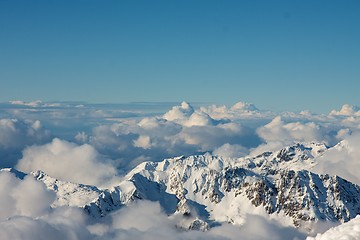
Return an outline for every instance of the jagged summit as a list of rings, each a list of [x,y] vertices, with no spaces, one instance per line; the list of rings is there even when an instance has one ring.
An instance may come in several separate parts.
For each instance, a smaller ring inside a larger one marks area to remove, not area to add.
[[[276,171],[279,169],[291,169],[295,170],[310,169],[316,164],[315,160],[327,151],[329,148],[325,143],[318,143],[312,142],[308,143],[299,143],[292,145],[286,147],[280,150],[272,152],[265,152],[255,157],[245,159],[249,167],[253,166],[258,168],[258,170],[262,170],[262,173],[265,174],[267,170]]]
[[[125,181],[121,183],[130,186],[131,191],[127,190],[130,194],[125,198],[129,200],[145,199],[158,201],[168,214],[178,213],[200,219],[206,222],[228,222],[236,224],[242,224],[247,213],[257,210],[272,215],[285,216],[294,226],[299,227],[322,220],[346,222],[360,213],[360,187],[337,176],[320,175],[300,167],[314,164],[315,157],[319,156],[329,148],[323,144],[311,143],[309,144],[296,144],[275,152],[266,152],[254,158],[226,159],[208,154],[195,156],[170,158],[160,162],[145,162],[139,165],[128,174]],[[98,213],[92,215],[105,215],[107,211],[118,208],[121,204],[126,204],[126,201],[117,201],[118,205],[112,204],[117,193],[126,195],[125,191],[121,191],[121,187],[102,196],[91,204],[87,209]],[[102,207],[106,201],[106,209]]]
[[[91,186],[66,182],[52,178],[41,171],[30,173],[39,181],[44,182],[48,189],[56,192],[58,198],[53,207],[64,205],[82,207],[87,213],[96,218],[105,216],[109,213],[135,201],[142,200],[158,201],[168,215],[180,215],[185,219],[181,228],[205,231],[217,223],[226,222],[240,225],[244,223],[247,214],[265,214],[284,221],[296,227],[303,228],[319,221],[346,222],[360,214],[360,187],[338,176],[331,176],[327,174],[317,174],[311,171],[311,167],[316,164],[316,159],[329,149],[325,144],[313,143],[302,144],[298,143],[273,152],[265,152],[259,156],[233,159],[226,159],[208,154],[184,157],[184,156],[166,159],[161,162],[145,162],[140,164],[126,175],[124,179],[116,186],[110,189],[104,190]]]

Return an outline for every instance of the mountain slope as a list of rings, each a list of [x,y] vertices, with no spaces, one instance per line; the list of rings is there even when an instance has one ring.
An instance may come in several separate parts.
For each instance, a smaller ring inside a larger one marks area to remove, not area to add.
[[[297,170],[313,164],[316,157],[328,149],[325,145],[312,143],[308,145],[297,144],[273,153],[268,152],[253,158],[246,158],[234,160],[227,160],[207,154],[204,155],[167,159],[159,163],[151,162],[142,163],[130,172],[120,186],[102,195],[86,208],[95,216],[102,216],[130,200],[143,199],[158,201],[168,214],[178,213],[199,218],[208,222],[230,222],[236,224],[242,224],[247,214],[256,211],[278,216],[284,216],[292,221],[293,226],[304,227],[308,224],[321,220],[346,222],[360,213],[360,187],[337,176],[319,175],[306,170]],[[122,185],[131,186],[124,192]],[[102,208],[102,202],[107,202],[106,208]],[[127,200],[113,201],[122,198]],[[291,170],[293,166],[296,170]]]
[[[44,183],[48,189],[54,191],[57,197],[56,201],[52,205],[52,207],[64,206],[69,206],[82,207],[90,202],[97,197],[103,192],[94,186],[73,183],[59,180],[51,177],[46,174],[42,171],[37,171],[30,173],[35,179]]]
[[[57,200],[51,205],[55,207],[65,205],[83,208],[89,215],[99,218],[135,201],[142,200],[158,201],[166,214],[183,217],[181,228],[205,230],[222,222],[226,222],[238,225],[243,224],[248,214],[256,214],[269,216],[289,225],[304,229],[310,230],[313,224],[320,221],[346,222],[360,214],[360,187],[338,176],[333,176],[311,172],[311,168],[316,164],[317,158],[323,155],[329,149],[325,144],[310,143],[308,144],[296,144],[274,152],[266,152],[257,156],[235,159],[226,159],[208,154],[185,157],[178,157],[166,159],[161,162],[146,162],[142,163],[128,173],[118,185],[110,189],[102,190],[92,186],[61,181],[51,177],[40,171],[30,173],[35,179],[44,183],[48,188],[57,194]],[[25,174],[13,169],[3,169],[13,173],[20,178],[24,178]]]

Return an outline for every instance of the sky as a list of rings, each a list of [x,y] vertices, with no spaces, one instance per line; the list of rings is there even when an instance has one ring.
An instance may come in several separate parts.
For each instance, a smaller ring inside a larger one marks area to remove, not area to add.
[[[93,103],[160,102],[180,102],[184,100],[190,102],[215,103],[231,105],[239,101],[251,102],[262,109],[298,111],[306,109],[320,113],[326,113],[345,104],[360,105],[358,96],[360,69],[360,1],[162,1],[91,1],[42,1],[0,0],[0,103],[14,100],[35,101],[83,101]]]

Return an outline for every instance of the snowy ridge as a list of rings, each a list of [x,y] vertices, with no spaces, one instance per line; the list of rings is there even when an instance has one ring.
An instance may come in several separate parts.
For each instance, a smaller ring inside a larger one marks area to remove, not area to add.
[[[146,162],[139,165],[128,174],[125,181],[118,187],[101,196],[86,208],[93,216],[102,216],[124,204],[137,199],[145,199],[153,201],[159,201],[161,205],[168,214],[178,214],[199,219],[210,224],[214,222],[228,222],[236,224],[242,224],[247,213],[256,210],[265,212],[272,215],[285,216],[291,220],[293,225],[297,227],[306,227],[307,224],[321,220],[346,222],[360,214],[360,187],[337,176],[319,175],[306,170],[291,170],[292,166],[296,169],[314,164],[315,157],[320,155],[327,150],[326,145],[312,143],[307,145],[297,144],[273,153],[267,152],[256,157],[233,160],[227,160],[207,154],[203,155],[168,159],[161,162]],[[127,192],[122,191],[122,185],[127,185]]]
[[[313,143],[304,144],[298,143],[284,148],[278,151],[272,152],[265,152],[255,157],[250,158],[246,158],[246,162],[250,168],[250,164],[255,164],[256,168],[263,174],[270,170],[275,171],[279,169],[285,170],[283,169],[301,170],[305,169],[310,170],[316,163],[316,158],[320,157],[324,153],[329,149],[325,144],[321,143]]]
[[[90,202],[94,199],[97,198],[102,191],[97,188],[98,187],[86,185],[73,183],[69,182],[61,181],[55,178],[50,177],[42,171],[38,170],[30,173],[35,179],[44,183],[48,189],[54,191],[57,197],[56,201],[52,205],[53,207],[62,206],[69,206],[82,207]]]
[[[220,223],[226,222],[237,225],[242,225],[246,220],[247,213],[270,216],[289,225],[310,231],[311,225],[319,221],[346,222],[360,214],[360,187],[338,176],[331,176],[327,174],[318,174],[311,172],[311,168],[316,164],[317,158],[329,149],[326,145],[315,143],[296,144],[274,152],[265,152],[257,156],[235,159],[226,159],[208,154],[185,157],[178,157],[166,159],[161,162],[145,162],[140,164],[126,175],[124,179],[116,186],[110,189],[102,190],[92,186],[62,181],[51,177],[41,171],[30,173],[35,179],[44,183],[46,187],[56,193],[58,199],[51,205],[55,207],[65,205],[83,208],[87,213],[95,218],[100,218],[124,206],[141,199],[159,202],[164,211],[170,216],[179,216],[183,217],[181,228],[204,231]],[[4,169],[0,171],[11,171],[19,178],[23,178],[27,175],[14,169]]]

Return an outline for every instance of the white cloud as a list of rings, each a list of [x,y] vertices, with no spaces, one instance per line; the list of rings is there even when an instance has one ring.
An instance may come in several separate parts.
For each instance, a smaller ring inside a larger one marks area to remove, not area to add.
[[[256,119],[261,118],[267,119],[274,116],[274,114],[268,111],[260,111],[254,104],[243,102],[239,102],[230,107],[229,109],[228,107],[224,105],[220,106],[213,105],[206,107],[201,107],[200,110],[215,119],[229,119],[233,120],[238,119],[247,119],[252,118]]]
[[[257,131],[260,137],[261,137],[267,142],[274,141],[278,141],[280,140],[288,144],[295,141],[305,142],[310,141],[323,141],[324,139],[323,133],[321,127],[313,122],[305,123],[296,122],[286,123],[282,120],[280,116],[276,116],[271,122],[264,126],[259,128]]]
[[[281,116],[277,116],[269,123],[265,125],[258,128],[257,131],[258,135],[265,141],[265,144],[259,145],[257,149],[253,149],[253,152],[258,154],[264,150],[268,151],[277,150],[285,146],[290,145],[297,142],[316,142],[325,143],[330,146],[336,144],[340,139],[346,135],[346,131],[349,131],[349,129],[343,129],[338,126],[334,125],[325,124],[312,122],[305,122],[293,121],[288,123],[284,122]]]
[[[32,120],[23,121],[16,119],[0,119],[0,149],[9,149],[21,147],[27,144],[39,142],[49,137],[49,132],[42,129],[41,124],[39,120],[31,121]]]
[[[170,229],[174,227],[168,217],[163,213],[161,208],[159,202],[139,201],[132,206],[122,209],[117,213],[112,216],[112,229],[123,229],[125,230],[136,229],[140,231],[147,231],[151,229],[155,230],[160,229],[165,227]]]
[[[344,104],[340,110],[341,111],[332,110],[330,113],[330,115],[341,116],[360,116],[360,108],[352,105],[346,104]]]
[[[182,106],[175,106],[169,111],[163,115],[163,118],[169,121],[181,121],[187,118],[193,114],[194,113],[194,109],[191,105],[186,102],[182,102],[181,105]]]
[[[85,132],[81,131],[83,132],[78,132],[75,136],[75,140],[80,143],[84,143],[88,141],[88,136]]]
[[[148,117],[138,120],[128,120],[110,125],[103,125],[96,127],[88,137],[89,144],[93,145],[98,151],[109,156],[114,159],[117,159],[118,167],[127,168],[132,167],[142,159],[149,159],[153,161],[160,161],[165,158],[181,155],[186,155],[202,153],[206,151],[211,152],[225,144],[240,145],[247,147],[256,145],[260,141],[255,132],[249,128],[243,127],[238,123],[227,120],[215,120],[205,113],[200,110],[195,110],[192,106],[187,103],[183,102],[181,106],[175,106],[162,117]],[[78,134],[76,138],[80,140],[84,139],[83,134]]]
[[[151,141],[149,136],[144,135],[140,135],[137,139],[132,142],[134,142],[134,146],[137,147],[144,148],[142,149],[147,149],[151,147]]]
[[[357,132],[345,138],[344,140],[334,147],[326,152],[324,155],[317,159],[318,164],[314,168],[313,170],[320,173],[327,173],[333,175],[338,175],[356,184],[360,185],[360,178],[359,174],[360,164],[360,151],[359,147],[360,143],[360,133]]]
[[[10,101],[11,104],[16,105],[20,105],[32,107],[40,107],[42,105],[42,101],[38,100],[30,102],[26,102],[19,100],[13,100],[15,101]]]
[[[190,115],[190,117],[182,124],[187,127],[198,126],[209,126],[216,125],[216,124],[215,120],[205,113],[201,112],[194,112],[194,113]]]
[[[35,218],[24,216],[15,216],[3,221],[0,221],[0,225],[1,239],[8,240],[12,239],[21,240],[49,240],[47,239],[58,240],[68,239],[75,240],[90,240],[95,239],[95,236],[90,234],[84,223],[80,221],[76,215],[80,215],[79,210],[68,208],[63,208],[63,213],[55,211],[41,217]],[[71,215],[65,214],[71,210]]]
[[[12,173],[8,171],[0,171],[0,231],[1,233],[0,238],[6,240],[11,239],[24,240],[71,239],[75,240],[94,239],[86,227],[86,221],[88,221],[82,210],[68,207],[62,207],[52,210],[51,205],[56,197],[55,193],[48,190],[44,184],[35,180],[32,176],[26,176],[23,180],[18,178]]]
[[[0,174],[0,213],[1,211],[0,219],[4,220],[5,219],[17,215],[27,216],[32,217],[36,217],[40,216],[44,214],[50,209],[50,205],[55,199],[55,193],[50,192],[46,189],[45,185],[41,183],[36,181],[30,176],[25,177],[23,181],[15,177],[15,175],[9,172],[1,171]]]
[[[232,106],[231,109],[231,110],[238,111],[258,111],[258,110],[255,106],[255,105],[251,103],[242,102],[238,102]]]
[[[20,156],[21,151],[25,146],[35,144],[42,143],[47,140],[48,140],[50,136],[50,132],[42,128],[41,124],[39,120],[28,120],[24,121],[16,119],[0,119],[0,167],[13,167],[17,161]]]
[[[280,224],[279,223],[264,217],[256,215],[247,215],[245,223],[239,227],[235,227],[229,224],[224,224],[217,228],[212,229],[212,233],[230,239],[238,240],[240,235],[242,240],[254,240],[252,239],[261,240],[273,239],[282,240],[297,240],[304,239],[305,235],[296,229],[291,227],[285,227]]]
[[[14,120],[10,117],[0,121],[0,155],[5,156],[9,153],[20,152],[24,149],[22,158],[17,166],[25,172],[41,169],[50,175],[63,180],[97,185],[98,186],[110,181],[117,171],[125,171],[144,161],[161,161],[163,158],[201,153],[207,151],[225,157],[244,157],[254,148],[259,153],[282,147],[287,144],[299,141],[318,141],[333,144],[340,140],[345,139],[343,148],[331,151],[320,160],[316,170],[339,175],[359,184],[358,174],[360,154],[357,150],[360,140],[356,132],[359,125],[359,119],[356,108],[343,108],[340,114],[318,115],[307,112],[295,113],[281,113],[278,118],[274,113],[259,110],[253,105],[241,102],[232,107],[220,106],[213,106],[196,109],[184,101],[180,106],[176,106],[164,114],[154,117],[153,112],[144,118],[114,110],[100,109],[84,105],[81,112],[73,107],[55,107],[47,112],[41,108],[46,106],[42,103],[35,109],[27,107],[30,120]],[[21,180],[0,174],[0,210],[8,220],[4,219],[0,221],[0,233],[8,239],[168,239],[238,239],[240,235],[242,239],[301,239],[306,238],[295,229],[283,227],[268,219],[250,215],[245,225],[238,227],[222,224],[205,233],[193,231],[186,232],[174,227],[180,219],[170,217],[163,213],[158,203],[148,202],[140,202],[112,214],[107,218],[94,223],[72,208],[50,209],[50,203],[53,195],[32,179]],[[51,143],[43,144],[49,135],[43,128],[44,123],[35,119],[38,113],[49,122],[54,120],[55,133],[66,129],[69,133],[80,145],[56,138]]]
[[[344,223],[336,227],[334,227],[328,230],[324,233],[323,234],[319,234],[318,233],[316,237],[307,237],[307,239],[305,240],[355,240],[360,239],[360,216],[357,216],[357,217],[353,219],[346,223]]]
[[[272,220],[258,216],[248,215],[246,223],[241,226],[236,226],[226,223],[220,224],[211,228],[210,230],[205,232],[199,231],[189,231],[180,227],[184,220],[181,215],[173,216],[167,216],[160,207],[159,202],[139,201],[128,207],[123,208],[109,216],[112,220],[92,225],[88,227],[93,234],[98,235],[98,239],[142,239],[147,240],[154,239],[170,239],[174,240],[187,239],[221,239],[234,240],[239,239],[240,235],[242,240],[258,239],[256,240],[274,239],[283,240],[300,239],[304,239],[305,235],[301,233],[296,229],[289,227],[284,227]]]
[[[111,221],[105,221],[92,225],[88,227],[91,233],[98,236],[98,239],[142,239],[146,240],[157,239],[170,239],[174,240],[187,239],[207,239],[221,239],[234,240],[239,239],[240,235],[242,240],[258,239],[256,240],[275,239],[281,240],[302,239],[306,237],[301,233],[296,229],[282,226],[278,223],[263,217],[250,215],[247,218],[245,225],[241,226],[236,226],[226,223],[220,224],[205,232],[199,231],[187,231],[187,229],[182,228],[184,219],[182,215],[171,216],[167,216],[160,207],[159,202],[139,201],[132,205],[121,209],[106,217],[111,219]]]
[[[44,145],[27,147],[23,152],[23,158],[18,161],[17,168],[20,170],[26,172],[42,170],[51,176],[59,179],[79,183],[89,184],[99,186],[104,184],[112,179],[116,172],[114,168],[110,165],[105,163],[104,160],[94,148],[87,144],[79,145],[55,138],[52,142]]]
[[[182,139],[186,144],[192,145],[197,147],[199,151],[211,151],[220,146],[226,143],[230,143],[232,144],[236,143],[241,142],[241,139],[245,134],[242,128],[239,124],[231,123],[221,124],[214,126],[195,126],[187,128],[183,128],[179,135],[174,137]]]
[[[213,155],[215,155],[227,158],[238,158],[243,157],[249,154],[249,150],[246,148],[240,145],[236,144],[232,145],[228,143],[225,143],[225,144],[217,148],[213,151]]]

